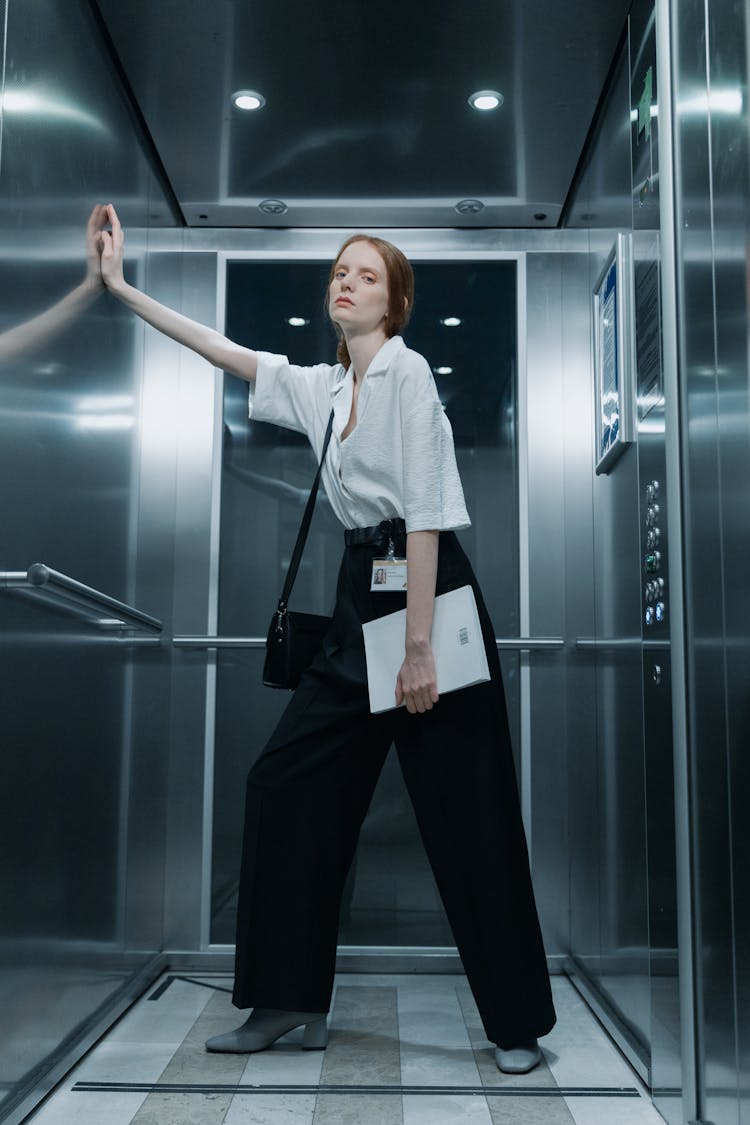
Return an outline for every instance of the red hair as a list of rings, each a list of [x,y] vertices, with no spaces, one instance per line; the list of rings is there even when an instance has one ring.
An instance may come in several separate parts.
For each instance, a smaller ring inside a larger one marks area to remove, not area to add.
[[[327,314],[329,306],[329,292],[339,260],[346,249],[355,242],[364,241],[370,244],[381,256],[386,268],[388,299],[385,330],[389,338],[399,334],[409,321],[414,301],[414,277],[412,268],[404,253],[391,243],[378,237],[362,234],[355,234],[343,243],[330,270],[324,305]],[[346,368],[350,367],[351,361],[343,331],[338,323],[333,322],[338,339],[336,358]]]

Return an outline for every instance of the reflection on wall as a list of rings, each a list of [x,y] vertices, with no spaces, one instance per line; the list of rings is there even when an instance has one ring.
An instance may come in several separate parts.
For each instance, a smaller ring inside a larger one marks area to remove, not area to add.
[[[3,516],[0,571],[20,573],[38,561],[123,601],[138,604],[136,556],[139,517],[133,502],[139,450],[140,361],[135,327],[98,288],[95,267],[96,204],[117,197],[131,224],[169,223],[169,215],[140,150],[119,92],[114,86],[86,2],[8,1],[0,161],[0,472]],[[161,945],[163,737],[165,677],[160,643],[121,635],[47,599],[2,588],[2,778],[0,808],[3,862],[0,872],[0,997],[4,1016],[0,1033],[0,1117],[22,1102],[25,1076],[78,1034],[96,1008],[117,993]],[[135,702],[149,719],[134,719]],[[163,605],[140,606],[159,616]]]

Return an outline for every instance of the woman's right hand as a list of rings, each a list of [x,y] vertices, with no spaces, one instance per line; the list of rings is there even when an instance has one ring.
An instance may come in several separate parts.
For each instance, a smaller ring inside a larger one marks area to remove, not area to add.
[[[106,213],[106,220],[110,223],[111,231],[102,230],[100,234],[100,245],[101,273],[104,283],[108,289],[113,290],[124,284],[123,259],[124,234],[113,204],[108,204],[105,209]]]

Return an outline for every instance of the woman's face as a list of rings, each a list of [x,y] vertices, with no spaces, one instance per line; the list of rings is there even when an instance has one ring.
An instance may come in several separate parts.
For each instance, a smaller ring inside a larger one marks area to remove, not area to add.
[[[336,263],[333,278],[329,287],[329,316],[348,334],[369,333],[384,325],[384,319],[388,309],[388,281],[385,263],[379,252],[369,242],[358,240],[346,248]]]

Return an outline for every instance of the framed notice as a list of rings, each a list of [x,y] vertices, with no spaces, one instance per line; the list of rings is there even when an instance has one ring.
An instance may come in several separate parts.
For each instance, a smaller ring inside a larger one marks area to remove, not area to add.
[[[595,468],[597,474],[609,472],[614,462],[634,439],[634,311],[631,236],[620,234],[594,289],[595,437]]]

